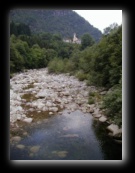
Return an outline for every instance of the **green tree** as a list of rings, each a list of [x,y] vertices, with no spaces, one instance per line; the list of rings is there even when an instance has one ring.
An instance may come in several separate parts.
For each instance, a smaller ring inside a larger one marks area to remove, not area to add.
[[[104,35],[108,35],[108,34],[112,33],[113,30],[113,32],[117,30],[118,26],[118,24],[116,23],[114,23],[109,26],[105,28],[103,33]]]
[[[83,51],[86,47],[91,46],[93,45],[95,41],[94,40],[90,34],[88,33],[87,33],[83,34],[83,36],[81,38],[81,48]]]
[[[19,53],[15,47],[15,45],[11,43],[10,46],[10,72],[12,73],[20,71],[24,68],[24,60],[20,53]]]

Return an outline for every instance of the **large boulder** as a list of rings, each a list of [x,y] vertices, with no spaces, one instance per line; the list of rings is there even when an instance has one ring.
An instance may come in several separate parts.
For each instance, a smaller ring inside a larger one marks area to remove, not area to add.
[[[119,128],[118,125],[112,124],[108,126],[107,129],[111,132],[113,137],[120,138],[122,137],[122,129]]]

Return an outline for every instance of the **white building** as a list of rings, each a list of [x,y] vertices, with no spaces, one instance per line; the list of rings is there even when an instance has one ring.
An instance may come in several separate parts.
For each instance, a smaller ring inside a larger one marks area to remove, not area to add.
[[[73,43],[81,44],[81,40],[76,37],[76,33],[74,33],[73,39]]]
[[[70,43],[74,43],[81,44],[81,40],[76,37],[76,33],[74,33],[73,38],[73,40],[69,39],[63,39],[64,42]]]

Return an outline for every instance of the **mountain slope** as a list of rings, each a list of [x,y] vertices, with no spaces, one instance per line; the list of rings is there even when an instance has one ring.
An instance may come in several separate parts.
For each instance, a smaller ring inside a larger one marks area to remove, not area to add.
[[[97,41],[100,39],[102,34],[101,31],[94,27],[87,21],[82,17],[75,12],[71,10],[47,10],[37,9],[39,10],[33,9],[19,9],[15,10],[11,10],[10,13],[10,21],[13,21],[19,23],[21,22],[26,24],[29,25],[30,28],[33,33],[47,32],[54,33],[58,33],[62,35],[62,37],[69,38],[71,37],[72,38],[74,33],[80,38],[84,33],[88,33]]]

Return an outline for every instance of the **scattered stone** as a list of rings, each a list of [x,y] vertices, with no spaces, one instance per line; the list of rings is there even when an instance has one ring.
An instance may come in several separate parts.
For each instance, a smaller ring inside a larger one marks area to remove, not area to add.
[[[50,106],[49,111],[56,112],[58,111],[58,108],[56,107],[51,107]]]
[[[89,112],[92,113],[94,113],[94,109],[92,108],[90,108]]]
[[[26,115],[24,114],[23,113],[22,118],[26,118]]]
[[[107,129],[113,133],[113,136],[117,136],[121,134],[122,134],[122,129],[119,129],[118,125],[112,124],[108,126]]]
[[[24,132],[23,135],[26,136],[29,134],[26,132]]]
[[[69,96],[70,95],[69,91],[64,91],[66,92],[62,92],[64,96]]]
[[[15,146],[19,149],[24,149],[26,147],[24,145],[20,144],[19,144]]]
[[[49,94],[48,90],[43,90],[39,92],[36,96],[39,98],[44,98],[49,96]]]
[[[116,138],[120,138],[121,140],[122,136],[122,129],[119,129],[117,133],[114,134],[115,139]]]
[[[52,154],[54,154],[61,158],[62,158],[66,157],[68,152],[66,151],[52,151]]]
[[[99,119],[100,122],[104,122],[108,119],[106,117],[102,115]]]
[[[100,118],[102,115],[99,113],[100,114],[94,113],[92,114],[94,118]]]
[[[49,115],[53,115],[53,112],[49,112]]]
[[[32,122],[33,118],[27,118],[23,119],[23,122],[30,123]]]
[[[11,138],[11,141],[15,142],[19,142],[21,139],[21,137],[19,136],[15,136]]]
[[[52,107],[53,105],[51,102],[47,101],[46,106],[48,107]]]
[[[41,146],[34,146],[30,148],[30,151],[33,153],[35,153],[39,151],[40,147]]]

